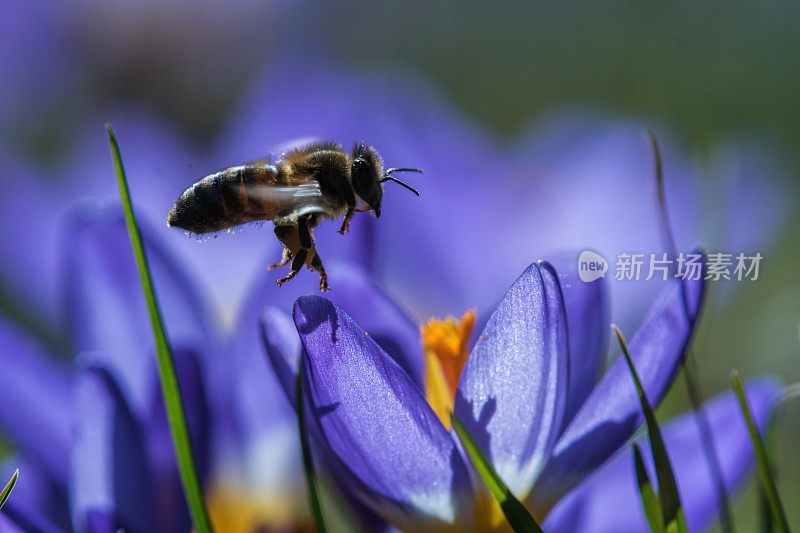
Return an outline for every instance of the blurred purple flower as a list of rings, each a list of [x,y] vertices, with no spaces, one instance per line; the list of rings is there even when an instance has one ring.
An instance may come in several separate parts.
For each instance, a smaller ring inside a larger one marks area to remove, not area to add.
[[[508,290],[473,346],[455,392],[455,412],[509,487],[541,519],[562,499],[570,511],[551,518],[558,530],[571,530],[561,522],[567,518],[579,521],[583,530],[618,529],[630,524],[647,529],[638,509],[638,495],[628,486],[632,479],[632,462],[606,461],[619,451],[642,423],[638,400],[624,361],[619,356],[600,379],[607,323],[604,283],[579,283],[572,260],[558,274],[547,262],[530,266]],[[408,331],[409,320],[399,317],[389,298],[376,291],[366,312],[353,306],[368,321],[363,326],[336,304],[316,296],[299,298],[294,309],[295,334],[290,321],[278,309],[267,310],[263,323],[267,351],[286,393],[291,399],[298,358],[305,354],[304,379],[313,434],[330,471],[371,509],[401,529],[482,523],[484,527],[497,527],[502,517],[487,506],[489,496],[475,481],[446,420],[433,404],[437,387],[427,380],[430,370],[421,353],[388,355],[381,346],[391,314],[396,318],[395,338],[407,337],[404,345],[413,346],[417,335]],[[669,286],[630,346],[650,400],[657,404],[669,388],[690,337],[702,299],[703,282],[686,282],[688,309],[677,284]],[[686,417],[665,429],[692,527],[707,525],[717,512],[714,485],[699,450],[700,440]],[[752,460],[744,424],[735,417],[736,401],[729,397],[708,407],[726,480],[732,489],[743,479]],[[587,478],[617,481],[625,488],[630,513],[582,521],[574,506],[596,505],[602,481],[581,483]],[[749,387],[750,398],[763,422],[769,413],[777,385],[763,380]],[[378,320],[383,325],[377,338],[370,326]]]
[[[71,243],[63,258],[65,318],[77,358],[72,370],[58,362],[24,333],[3,320],[0,324],[0,364],[9,383],[3,387],[0,425],[14,444],[24,473],[7,514],[23,527],[48,531],[74,528],[80,531],[115,531],[119,527],[133,531],[185,531],[190,528],[158,383],[151,335],[121,212],[86,205],[72,212],[67,223]],[[249,367],[250,354],[260,351],[257,326],[263,299],[242,310],[235,330],[225,339],[208,319],[206,307],[180,264],[159,239],[145,226],[146,243],[176,360],[199,472],[215,515],[229,530],[266,525],[278,527],[303,519],[298,483],[296,430],[291,410],[279,396],[277,384],[264,363]],[[235,510],[227,507],[235,503],[242,506]]]
[[[69,10],[59,3],[51,0],[6,0],[0,6],[0,70],[3,74],[4,82],[0,88],[0,135],[20,134],[20,129],[24,130],[43,121],[48,113],[54,113],[76,86],[79,78],[76,59],[69,49],[65,16]]]
[[[355,218],[352,235],[338,236],[332,224],[318,232],[321,257],[357,260],[399,297],[417,320],[472,306],[485,310],[536,254],[591,247],[610,259],[622,251],[658,252],[662,250],[652,192],[652,160],[642,136],[643,123],[615,120],[592,111],[564,113],[542,122],[517,146],[502,147],[443,103],[437,93],[412,74],[353,75],[305,57],[270,64],[231,118],[215,146],[199,151],[178,135],[170,125],[131,110],[107,112],[76,126],[69,158],[56,169],[30,164],[0,150],[0,179],[6,193],[0,199],[0,219],[4,233],[0,242],[0,267],[9,289],[38,315],[54,319],[55,245],[61,215],[77,197],[115,197],[114,183],[109,178],[102,124],[110,119],[119,133],[138,209],[152,220],[159,220],[186,185],[212,170],[258,157],[292,139],[319,137],[348,143],[363,140],[377,147],[389,164],[421,166],[427,171],[420,178],[421,200],[398,190],[387,191],[383,216],[378,222],[366,214]],[[781,170],[769,153],[746,144],[727,143],[715,153],[713,166],[693,165],[666,133],[658,132],[664,148],[670,200],[681,249],[701,240],[711,249],[751,250],[767,246],[784,222],[791,195],[779,193]],[[160,231],[205,288],[228,324],[256,274],[281,253],[270,232],[243,230],[235,238],[210,239],[200,245],[161,226]],[[658,291],[658,283],[611,283],[616,315],[625,329],[635,328],[643,310]],[[714,177],[714,197],[697,188],[694,183]],[[25,213],[29,204],[41,206],[36,218]],[[720,202],[719,190],[731,191],[730,198]],[[287,290],[280,302],[290,302],[295,293]],[[757,171],[760,185],[754,191],[750,185]],[[746,199],[734,194],[748,184]],[[13,222],[27,220],[24,233]],[[493,277],[483,275],[491,263]]]
[[[702,242],[711,249],[747,250],[768,246],[792,207],[779,193],[784,173],[771,155],[751,142],[727,142],[710,152],[711,165],[696,161],[665,130],[650,123],[613,118],[591,109],[564,110],[537,122],[517,145],[503,146],[450,109],[425,82],[406,72],[355,76],[326,68],[305,57],[272,64],[256,84],[220,139],[218,166],[246,159],[288,139],[314,136],[345,141],[364,140],[378,148],[389,165],[412,165],[426,169],[418,182],[422,198],[387,189],[381,220],[370,222],[371,245],[365,266],[399,298],[417,320],[475,306],[486,310],[536,254],[551,254],[559,250],[591,248],[611,259],[621,252],[661,253],[660,223],[655,205],[652,155],[642,133],[654,127],[663,147],[668,183],[668,197],[681,250]],[[659,283],[611,283],[616,315],[623,327],[635,328],[648,304],[659,291]],[[331,231],[332,238],[320,239],[323,256],[335,255],[342,241]],[[714,182],[714,191],[704,191],[697,183]],[[292,66],[298,62],[308,66],[300,73]],[[747,199],[735,193],[744,186],[748,191]],[[731,219],[746,220],[748,224],[730,224]],[[274,79],[276,71],[282,73],[279,84]],[[484,275],[489,264],[494,275]]]
[[[631,447],[626,447],[608,461],[594,474],[563,498],[550,513],[543,525],[546,531],[614,532],[619,531],[647,531],[648,527],[640,506],[632,503],[639,501],[638,486],[634,473]],[[694,415],[690,412],[661,426],[676,476],[690,531],[702,531],[714,522],[718,511],[714,480],[702,450],[702,442]],[[716,452],[722,466],[724,483],[729,494],[736,490],[752,466],[753,452],[740,408],[732,392],[727,392],[705,403],[704,408],[711,423]],[[771,379],[760,378],[750,381],[746,388],[748,400],[760,430],[764,431],[779,392],[779,384]],[[651,480],[655,477],[649,446],[642,447]],[[647,437],[638,439],[641,444]]]

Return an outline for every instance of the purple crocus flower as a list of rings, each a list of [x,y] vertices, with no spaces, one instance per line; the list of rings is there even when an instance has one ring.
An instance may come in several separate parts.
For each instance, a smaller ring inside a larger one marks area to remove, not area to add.
[[[633,464],[626,452],[618,453],[642,422],[638,400],[624,361],[618,357],[599,380],[607,322],[605,292],[602,282],[580,283],[573,268],[555,269],[544,261],[527,268],[503,297],[471,349],[451,401],[456,414],[510,488],[540,519],[551,513],[554,531],[570,530],[569,524],[581,524],[579,530],[606,530],[633,525],[635,529],[646,529],[631,482]],[[318,296],[301,297],[294,306],[295,335],[290,320],[275,309],[264,316],[265,343],[277,373],[289,396],[299,354],[305,354],[304,379],[313,434],[332,473],[371,509],[402,529],[450,526],[482,529],[502,526],[502,516],[477,482],[435,400],[443,385],[431,379],[430,359],[417,351],[415,360],[390,355],[380,346],[385,330],[377,337],[339,306]],[[678,368],[702,302],[703,282],[686,281],[686,305],[677,282],[667,289],[631,343],[631,350],[651,402],[659,403]],[[717,512],[713,481],[698,450],[702,441],[686,417],[665,428],[691,527],[706,526]],[[707,406],[727,483],[733,488],[742,480],[752,460],[744,424],[735,417],[735,403],[730,395]],[[612,513],[594,520],[603,499],[597,494],[609,478],[624,485],[631,511],[616,518]],[[747,389],[762,422],[770,412],[777,385],[769,381],[757,381]],[[388,312],[395,315],[397,338],[406,335],[408,320],[398,317],[389,297],[376,292],[368,314],[370,325]],[[442,367],[448,364],[447,355],[438,354]],[[470,331],[454,328],[456,338]],[[416,333],[404,343],[413,346]]]

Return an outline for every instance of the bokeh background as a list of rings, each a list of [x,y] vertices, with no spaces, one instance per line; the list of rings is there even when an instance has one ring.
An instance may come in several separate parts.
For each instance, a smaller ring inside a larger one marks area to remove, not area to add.
[[[703,165],[711,156],[711,148],[727,138],[745,139],[761,148],[771,179],[763,181],[759,165],[749,165],[748,187],[774,187],[790,210],[765,245],[759,281],[726,287],[724,295],[713,294],[695,349],[703,390],[708,396],[727,388],[729,371],[736,367],[744,376],[773,372],[789,383],[800,380],[800,185],[800,3],[781,0],[757,3],[741,1],[647,3],[630,1],[579,3],[443,1],[369,2],[157,1],[62,2],[3,0],[0,13],[0,153],[35,162],[46,181],[48,168],[58,169],[71,150],[75,134],[127,109],[143,110],[182,135],[199,152],[211,146],[258,77],[282,77],[269,66],[313,56],[341,69],[359,73],[387,72],[424,83],[497,143],[516,143],[540,121],[563,109],[630,119],[645,127],[666,128],[691,157],[690,164]],[[795,444],[800,437],[800,401],[779,412],[774,432],[777,468],[791,523],[800,523],[800,508],[789,503],[800,499],[800,471]],[[45,323],[14,291],[10,280],[0,279],[0,309],[56,346],[60,342]],[[752,482],[735,511],[742,531],[752,530],[758,517]],[[686,408],[685,391],[680,380],[659,412],[663,417]],[[29,176],[1,174],[0,194],[13,189],[9,184]],[[0,246],[14,247],[7,238]]]

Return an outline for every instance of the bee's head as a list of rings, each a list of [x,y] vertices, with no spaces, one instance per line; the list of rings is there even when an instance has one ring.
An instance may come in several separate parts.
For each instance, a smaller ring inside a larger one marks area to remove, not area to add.
[[[375,212],[376,217],[380,217],[383,192],[383,182],[388,181],[393,181],[405,187],[419,196],[419,192],[415,189],[397,179],[392,176],[393,172],[407,171],[422,172],[422,169],[408,168],[389,168],[384,173],[382,159],[374,148],[358,143],[354,148],[352,153],[351,176],[352,186],[355,194]]]
[[[354,146],[352,157],[351,170],[351,180],[353,189],[356,195],[375,212],[376,217],[380,217],[383,192],[383,188],[380,182],[383,173],[382,168],[382,161],[379,154],[374,149],[362,144]]]

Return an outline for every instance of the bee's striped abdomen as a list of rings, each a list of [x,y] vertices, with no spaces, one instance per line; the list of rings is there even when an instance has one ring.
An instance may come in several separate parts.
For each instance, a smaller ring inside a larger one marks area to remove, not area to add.
[[[193,185],[182,194],[168,214],[168,225],[181,228],[194,233],[200,234],[214,232],[230,228],[234,226],[257,220],[274,218],[270,206],[250,196],[248,191],[261,186],[269,186],[275,183],[277,178],[277,168],[273,165],[260,163],[229,168],[204,178]]]

